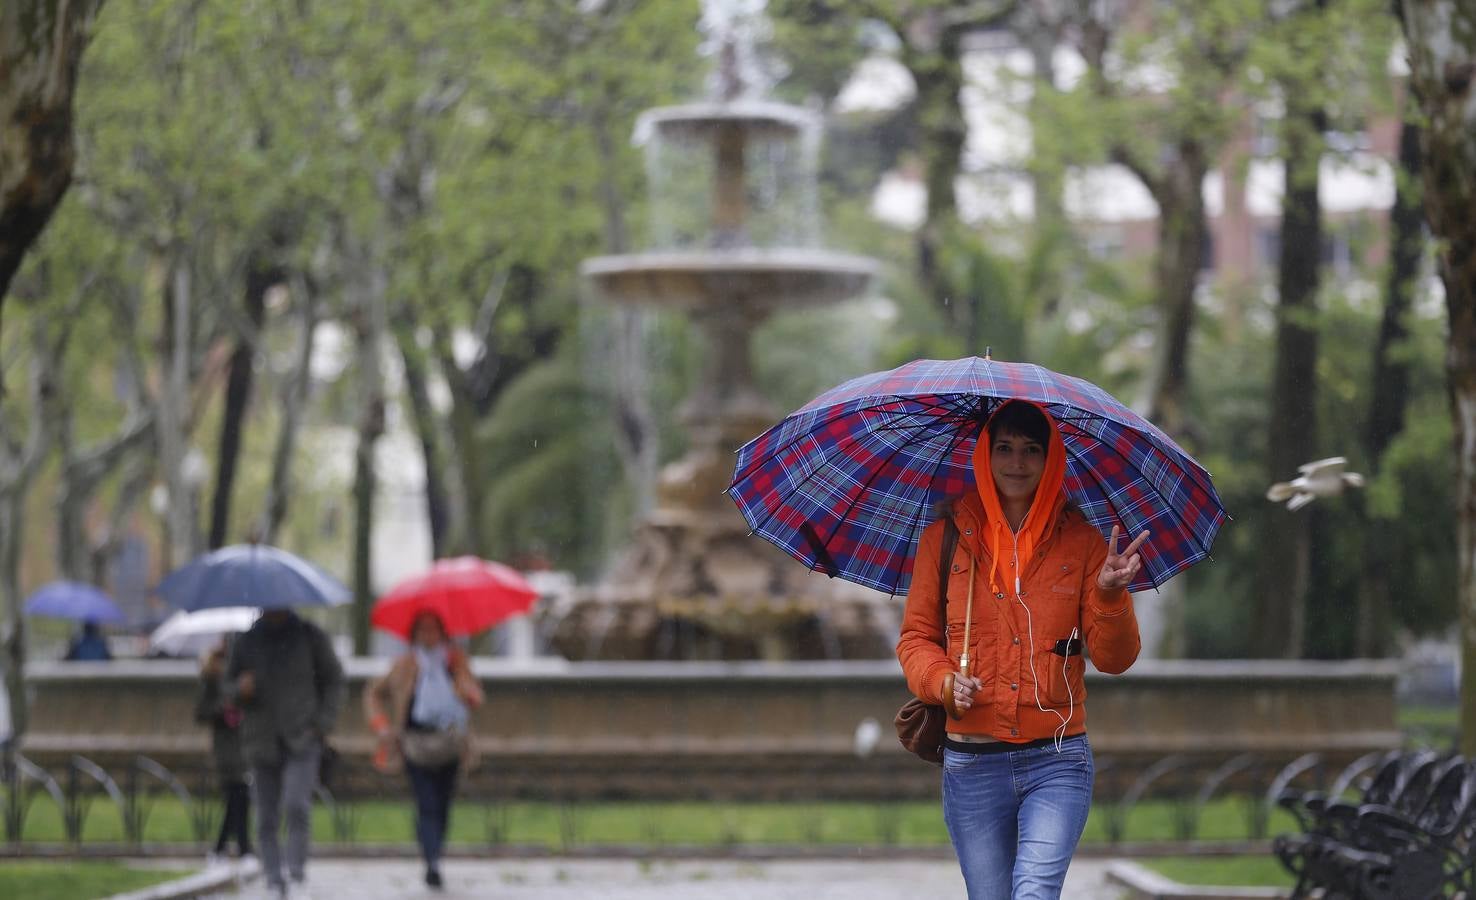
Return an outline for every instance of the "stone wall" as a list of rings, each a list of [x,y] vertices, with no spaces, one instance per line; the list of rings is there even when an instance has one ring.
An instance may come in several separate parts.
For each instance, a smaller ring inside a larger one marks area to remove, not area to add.
[[[906,754],[895,742],[890,719],[909,695],[895,662],[795,663],[571,663],[552,659],[521,667],[483,658],[474,663],[489,698],[474,720],[485,762],[473,779],[473,790],[530,797],[599,796],[932,796],[937,791],[937,770]],[[1124,676],[1088,675],[1088,731],[1099,758],[1111,758],[1113,772],[1132,772],[1168,754],[1186,754],[1200,770],[1247,751],[1276,766],[1309,751],[1322,752],[1331,766],[1401,743],[1395,720],[1395,665],[1367,662],[1142,661]],[[209,734],[191,721],[196,669],[189,661],[130,661],[109,663],[36,663],[28,669],[34,721],[22,752],[53,769],[75,752],[113,768],[140,753],[203,778]],[[388,667],[387,659],[355,659],[346,663],[352,691],[334,743],[345,755],[343,791],[398,790],[371,775],[364,764],[371,745],[358,702],[364,681]],[[871,753],[857,755],[858,725],[869,718],[881,726]]]

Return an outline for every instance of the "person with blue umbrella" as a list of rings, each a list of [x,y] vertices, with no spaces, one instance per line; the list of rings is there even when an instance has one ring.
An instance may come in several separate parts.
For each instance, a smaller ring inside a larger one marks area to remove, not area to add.
[[[63,658],[68,661],[107,661],[113,658],[106,640],[99,627],[102,623],[113,624],[121,623],[126,619],[111,598],[94,586],[80,582],[66,581],[55,581],[42,586],[26,598],[23,609],[28,616],[69,620],[83,623],[80,630],[72,639]]]
[[[348,602],[352,594],[343,584],[322,569],[281,549],[254,544],[222,548],[204,555],[168,575],[155,591],[175,607],[191,611],[222,606],[254,606],[264,610],[260,618],[234,642],[225,669],[222,691],[223,701],[241,710],[240,735],[242,753],[252,772],[259,858],[267,887],[278,898],[287,897],[289,884],[304,884],[310,839],[312,797],[328,737],[336,723],[345,696],[344,672],[326,633],[294,612],[302,606],[336,606]],[[287,821],[285,849],[278,838],[283,818]]]

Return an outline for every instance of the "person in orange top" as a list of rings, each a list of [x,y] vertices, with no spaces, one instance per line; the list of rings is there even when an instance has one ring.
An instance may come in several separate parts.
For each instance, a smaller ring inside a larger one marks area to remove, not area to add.
[[[1065,497],[1065,448],[1056,426],[1045,409],[1026,401],[1009,401],[997,409],[982,431],[973,457],[978,490],[961,498],[921,535],[897,651],[911,691],[925,702],[942,704],[950,712],[944,747],[943,812],[971,900],[1037,900],[1060,897],[1066,871],[1087,819],[1095,768],[1086,729],[1083,647],[1098,670],[1112,675],[1125,671],[1137,658],[1141,642],[1128,586],[1141,569],[1146,530],[1120,551],[1118,529],[1106,540]],[[958,530],[946,588],[946,621],[940,619],[940,564],[947,518]]]

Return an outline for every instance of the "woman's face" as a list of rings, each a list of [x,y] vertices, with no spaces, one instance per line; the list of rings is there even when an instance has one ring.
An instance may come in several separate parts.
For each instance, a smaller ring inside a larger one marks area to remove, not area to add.
[[[1003,499],[1028,502],[1032,500],[1042,477],[1047,450],[1039,442],[1013,432],[1001,430],[992,440],[990,459],[992,472],[998,494]]]
[[[431,615],[421,615],[414,623],[412,634],[412,639],[415,644],[432,650],[444,640],[444,632],[438,618]]]

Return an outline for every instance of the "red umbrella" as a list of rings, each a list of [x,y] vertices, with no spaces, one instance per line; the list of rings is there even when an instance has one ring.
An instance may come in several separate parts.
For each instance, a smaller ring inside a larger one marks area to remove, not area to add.
[[[401,582],[379,600],[372,611],[371,620],[375,626],[408,640],[415,619],[422,612],[434,612],[440,617],[450,636],[470,635],[483,631],[513,616],[528,613],[539,594],[519,572],[502,564],[467,556],[436,561],[427,572]]]

